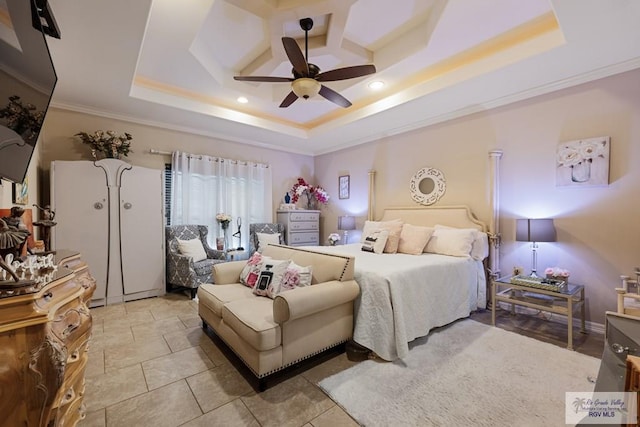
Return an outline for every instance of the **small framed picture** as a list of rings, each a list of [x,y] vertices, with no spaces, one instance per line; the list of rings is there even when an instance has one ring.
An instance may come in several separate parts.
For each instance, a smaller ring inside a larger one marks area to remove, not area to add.
[[[344,176],[339,176],[339,199],[348,199],[350,196],[350,176],[348,175],[342,175]]]
[[[29,203],[28,194],[28,181],[26,177],[23,183],[14,183],[13,186],[13,200],[12,200],[14,204],[25,205]]]

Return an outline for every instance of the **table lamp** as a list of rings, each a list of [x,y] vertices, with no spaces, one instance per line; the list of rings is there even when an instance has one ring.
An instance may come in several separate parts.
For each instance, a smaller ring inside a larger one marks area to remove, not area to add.
[[[532,269],[530,275],[532,277],[539,277],[537,274],[537,254],[538,242],[552,242],[556,241],[556,234],[552,219],[517,219],[516,226],[516,241],[532,242]]]
[[[344,215],[346,216],[338,216],[338,230],[343,231],[344,233],[344,244],[348,244],[348,231],[355,230],[355,216],[350,216]]]

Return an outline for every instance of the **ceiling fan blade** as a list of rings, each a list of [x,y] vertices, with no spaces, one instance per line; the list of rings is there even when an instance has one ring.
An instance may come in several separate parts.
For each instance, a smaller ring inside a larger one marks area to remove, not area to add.
[[[285,108],[289,106],[298,99],[298,97],[292,90],[285,98],[279,106],[281,108]]]
[[[261,76],[233,76],[234,80],[240,81],[259,82],[290,82],[294,80],[293,78],[283,77]]]
[[[288,58],[292,65],[294,70],[299,74],[304,77],[309,77],[309,68],[306,60],[297,42],[293,38],[287,37],[282,37],[283,45]]]
[[[341,95],[333,90],[321,84],[321,88],[319,94],[326,99],[342,107],[346,108],[351,106],[352,104],[351,102]]]
[[[316,76],[316,80],[323,82],[332,81],[344,80],[363,76],[375,73],[376,69],[374,65],[361,65],[357,66],[353,66],[341,68],[336,69],[321,73]]]

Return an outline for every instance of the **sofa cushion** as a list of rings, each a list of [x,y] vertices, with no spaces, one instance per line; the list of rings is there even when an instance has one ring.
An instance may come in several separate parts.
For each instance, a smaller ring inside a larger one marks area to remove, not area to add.
[[[281,327],[273,320],[273,301],[268,298],[262,298],[252,295],[251,298],[232,301],[225,304],[222,310],[222,317],[224,322],[237,334],[255,349],[259,351],[265,351],[278,347],[281,343]]]
[[[222,309],[225,304],[231,301],[240,300],[250,298],[255,298],[252,293],[251,289],[240,284],[212,285],[214,284],[202,284],[198,290],[198,295],[199,303],[205,305],[214,312],[217,316],[222,317]]]

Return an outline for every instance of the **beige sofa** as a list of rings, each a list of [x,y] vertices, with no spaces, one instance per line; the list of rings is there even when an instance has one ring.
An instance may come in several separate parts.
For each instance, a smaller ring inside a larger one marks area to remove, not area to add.
[[[253,294],[252,289],[239,283],[240,273],[247,261],[237,261],[213,265],[214,284],[203,284],[198,288],[199,314],[203,321],[203,328],[209,327],[231,348],[259,379],[263,379],[269,375],[348,340],[353,336],[353,302],[359,293],[359,287],[354,279],[354,258],[346,255],[325,254],[306,249],[277,245],[267,245],[262,254],[280,260],[290,259],[300,266],[312,266],[312,286],[297,288],[280,294],[273,299]],[[260,387],[264,388],[264,381],[260,381]]]

